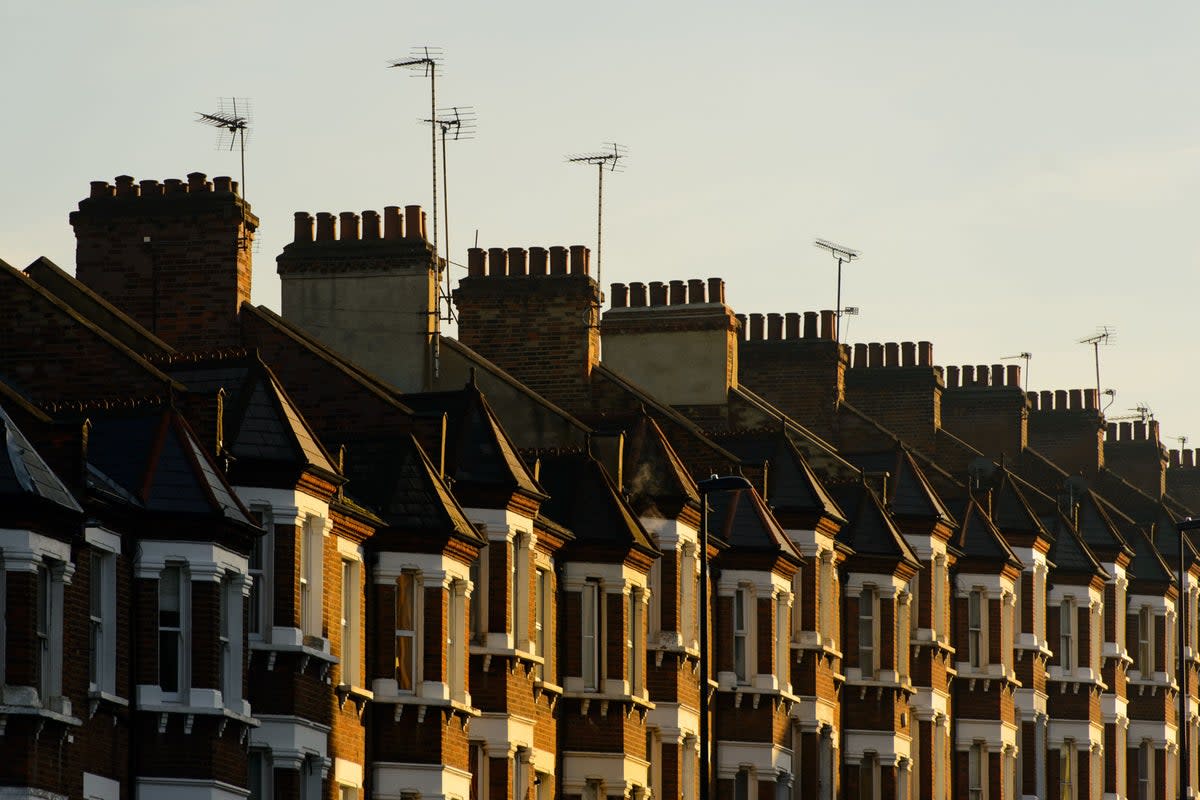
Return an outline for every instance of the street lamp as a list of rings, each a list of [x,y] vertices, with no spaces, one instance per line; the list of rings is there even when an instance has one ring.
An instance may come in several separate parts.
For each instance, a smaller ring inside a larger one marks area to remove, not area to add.
[[[713,475],[708,479],[698,482],[701,510],[700,551],[700,687],[699,709],[700,781],[700,800],[710,800],[710,776],[709,763],[710,751],[709,710],[709,645],[708,516],[708,494],[753,488],[745,477],[739,475],[721,476]]]
[[[1179,799],[1186,800],[1190,795],[1190,772],[1187,721],[1188,682],[1185,649],[1186,619],[1188,604],[1186,600],[1187,578],[1187,563],[1185,541],[1185,531],[1200,529],[1200,519],[1188,518],[1177,524],[1179,555],[1179,612],[1177,616],[1177,636],[1178,664],[1177,679],[1179,683],[1179,714],[1178,723],[1180,747],[1180,762]]]

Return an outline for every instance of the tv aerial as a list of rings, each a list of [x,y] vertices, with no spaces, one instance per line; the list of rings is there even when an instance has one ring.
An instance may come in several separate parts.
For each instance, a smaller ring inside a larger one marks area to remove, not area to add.
[[[608,142],[603,145],[604,149],[595,152],[572,155],[567,157],[567,163],[592,165],[597,167],[598,181],[597,251],[597,260],[596,279],[603,293],[602,272],[602,230],[603,208],[603,178],[606,171],[610,172],[625,171],[623,162],[627,157],[627,147],[614,142]]]
[[[1079,340],[1079,343],[1093,345],[1094,353],[1097,396],[1101,394],[1100,368],[1099,349],[1101,345],[1110,345],[1117,330],[1111,326],[1103,325],[1098,328],[1096,333],[1091,336]]]
[[[452,304],[450,299],[451,285],[449,269],[451,263],[448,202],[447,153],[446,146],[448,141],[473,140],[476,128],[476,119],[474,109],[469,106],[454,106],[440,111],[431,118],[421,121],[433,124],[440,133],[442,157],[442,188],[445,240],[444,248],[445,274],[445,290],[439,289],[440,297],[445,303],[445,321],[455,321]]]
[[[1024,360],[1023,382],[1022,391],[1026,390],[1028,384],[1030,369],[1030,362],[1033,354],[1027,350],[1018,354],[1002,357],[1001,360],[1013,360],[1020,359]]]
[[[245,160],[246,137],[251,121],[250,103],[247,98],[219,98],[217,110],[213,113],[197,112],[197,122],[219,129],[218,148],[233,151],[235,144],[240,150],[240,192],[243,200],[242,209],[243,222],[242,233],[239,238],[239,247],[247,250],[249,238],[245,229],[246,201]]]
[[[838,310],[833,314],[837,320],[837,329],[834,333],[834,340],[840,344],[842,340],[842,264],[848,264],[859,256],[859,251],[822,239],[817,239],[812,244],[824,250],[828,250],[830,255],[837,259],[837,304],[833,307]]]

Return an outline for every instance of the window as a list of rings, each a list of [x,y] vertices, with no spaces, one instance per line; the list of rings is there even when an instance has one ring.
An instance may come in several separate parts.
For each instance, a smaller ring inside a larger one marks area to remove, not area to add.
[[[875,586],[863,586],[859,599],[858,635],[859,639],[859,665],[861,677],[865,679],[875,679],[878,670],[876,629],[875,622],[877,618],[878,595]]]
[[[547,773],[541,772],[536,772],[534,781],[535,785],[535,800],[550,800],[553,790],[553,776]]]
[[[1035,565],[1033,577],[1033,593],[1032,600],[1033,622],[1033,633],[1038,644],[1045,642],[1045,590],[1044,565]]]
[[[271,800],[272,796],[271,778],[272,770],[268,752],[261,750],[251,750],[248,754],[248,778],[249,800]]]
[[[480,643],[486,643],[487,631],[487,561],[490,551],[486,545],[479,552],[478,556],[471,564],[469,570],[469,579],[472,584],[472,595],[470,599],[469,618],[469,627],[473,641]]]
[[[1060,650],[1059,659],[1060,665],[1064,671],[1069,671],[1075,668],[1075,627],[1076,619],[1074,598],[1068,597],[1063,599],[1060,608]]]
[[[986,601],[982,590],[976,589],[970,592],[968,598],[968,647],[969,665],[973,668],[981,667],[984,663],[983,650],[985,643],[983,639],[983,606]]]
[[[599,639],[601,632],[600,588],[598,582],[590,579],[583,587],[581,595],[582,618],[581,622],[582,672],[583,685],[586,690],[595,691],[599,689],[600,673],[600,652]]]
[[[1138,641],[1137,666],[1143,678],[1149,678],[1154,671],[1153,634],[1153,618],[1149,608],[1144,606],[1139,611],[1137,623]]]
[[[823,551],[820,556],[820,592],[818,600],[820,613],[819,632],[823,643],[827,646],[835,647],[835,627],[833,623],[832,616],[837,599],[835,593],[833,577],[834,573],[832,559],[832,551]]]
[[[530,580],[529,570],[530,540],[529,534],[517,534],[509,546],[510,565],[510,589],[509,594],[513,641],[515,649],[526,651],[531,650],[531,640],[529,628],[530,609],[528,600]]]
[[[605,800],[605,795],[603,783],[595,779],[588,779],[585,784],[582,796],[582,800]]]
[[[697,738],[688,735],[683,741],[680,753],[682,762],[680,795],[683,800],[694,800],[696,793],[696,760]]]
[[[984,744],[977,742],[970,746],[968,757],[968,800],[985,800],[986,753]]]
[[[535,674],[537,679],[544,680],[546,675],[545,665],[549,662],[550,657],[547,650],[547,627],[550,616],[549,606],[551,595],[549,576],[548,570],[540,568],[536,571],[534,587],[534,637],[533,646],[535,655],[543,659],[542,663],[536,665]]]
[[[938,641],[944,641],[945,617],[945,581],[944,577],[945,567],[945,557],[939,555],[934,558],[933,583],[933,606],[931,614],[934,639]]]
[[[646,642],[643,608],[644,608],[643,592],[635,588],[629,595],[628,607],[629,611],[629,623],[628,627],[630,639],[627,650],[630,658],[630,666],[629,675],[631,695],[639,696],[644,693],[644,674],[646,658],[645,646]]]
[[[180,566],[167,565],[159,577],[158,612],[159,685],[163,693],[177,693],[186,683],[186,666],[184,629],[187,617],[184,611],[187,595],[184,569]]]
[[[359,795],[359,791],[357,787],[343,785],[339,785],[339,800],[358,800]]]
[[[872,751],[863,755],[859,769],[859,800],[877,800],[876,789],[878,782],[878,763],[876,754]]]
[[[1060,788],[1060,800],[1075,800],[1074,783],[1075,744],[1073,740],[1065,739],[1060,750],[1060,774],[1059,778]]]
[[[679,608],[680,630],[684,647],[694,648],[698,646],[698,636],[696,620],[697,610],[696,606],[697,566],[695,545],[688,543],[683,548],[680,563],[679,596]]]
[[[398,576],[396,587],[395,673],[398,690],[402,692],[415,692],[417,647],[416,634],[418,580],[415,573],[405,571]]]
[[[790,627],[789,616],[790,610],[786,594],[780,594],[776,599],[775,608],[776,612],[775,629],[775,672],[780,690],[790,690],[790,683],[789,665],[790,647],[789,633]]]
[[[251,586],[248,602],[249,607],[248,632],[252,639],[267,639],[272,622],[270,610],[271,596],[270,567],[273,560],[274,525],[270,506],[256,506],[252,510],[254,516],[259,520],[264,532],[256,539],[251,548],[248,567]]]
[[[218,596],[218,659],[219,677],[218,684],[225,698],[231,694],[231,686],[235,672],[232,662],[232,630],[230,589],[230,582],[226,580],[219,583],[217,588]]]
[[[487,757],[484,743],[472,740],[469,744],[469,756],[471,780],[470,787],[470,800],[484,800],[486,793]]]
[[[454,580],[449,588],[446,642],[447,646],[447,665],[448,677],[447,684],[451,699],[460,702],[466,702],[466,664],[464,634],[467,622],[465,613],[466,591],[465,581]]]
[[[1000,605],[1001,628],[1000,633],[1000,652],[1001,662],[1005,674],[1010,674],[1012,667],[1012,662],[1014,638],[1012,631],[1013,625],[1013,608],[1010,595],[1002,594]]]
[[[41,702],[45,704],[52,692],[51,644],[52,596],[49,568],[43,564],[36,566],[36,595],[35,626],[38,672],[38,691]]]
[[[1096,604],[1090,612],[1089,616],[1090,634],[1090,652],[1089,665],[1092,671],[1099,677],[1101,660],[1103,626],[1102,621],[1102,604]]]
[[[95,692],[115,693],[116,636],[116,555],[106,550],[93,549],[90,558],[89,599],[90,654],[89,663],[89,690]]]
[[[818,800],[833,800],[833,780],[834,770],[833,765],[834,753],[832,743],[832,729],[828,726],[822,726],[818,744]]]
[[[528,751],[524,748],[517,748],[512,757],[512,768],[513,790],[512,797],[516,800],[526,800],[529,780],[526,761],[528,757]]]
[[[896,670],[897,680],[901,683],[907,683],[909,678],[910,646],[910,637],[911,625],[910,621],[912,597],[907,593],[900,593],[896,603]]]
[[[1118,579],[1115,588],[1115,601],[1113,610],[1115,626],[1115,642],[1119,649],[1126,647],[1126,634],[1125,629],[1127,617],[1126,588],[1126,583],[1124,579]]]
[[[749,800],[751,779],[750,769],[746,767],[741,767],[736,774],[735,779],[734,796],[734,800]]]
[[[323,545],[325,521],[318,517],[308,517],[300,533],[300,625],[302,633],[307,637],[321,638],[324,634],[322,614]]]
[[[747,589],[739,588],[734,591],[733,600],[733,660],[736,679],[739,684],[745,684],[749,682],[747,663],[747,642],[749,630],[747,602],[749,602]]]
[[[1012,623],[1012,641],[1014,645],[1019,641],[1019,637],[1023,627],[1022,615],[1023,601],[1022,594],[1025,577],[1023,573],[1019,573],[1014,582],[1013,592],[1014,598],[1013,602]]]
[[[342,684],[350,686],[361,686],[360,652],[361,648],[360,637],[360,563],[352,559],[342,559],[342,590],[340,623]]]

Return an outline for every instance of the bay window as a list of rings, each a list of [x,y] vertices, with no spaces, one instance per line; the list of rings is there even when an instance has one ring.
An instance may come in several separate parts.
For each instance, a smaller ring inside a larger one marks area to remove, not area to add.
[[[411,693],[416,691],[417,630],[416,632],[418,579],[416,573],[405,571],[398,576],[396,582],[395,633],[395,676],[398,691]]]
[[[187,576],[182,566],[169,564],[161,572],[158,585],[158,685],[163,693],[175,694],[188,685],[187,674],[188,659],[186,644],[190,638],[186,634],[189,620],[188,607],[188,589]]]
[[[745,684],[749,682],[747,659],[748,660],[749,611],[747,607],[748,603],[753,602],[749,597],[749,589],[739,588],[734,591],[733,602],[733,656],[735,676],[739,684]]]
[[[858,608],[858,630],[859,646],[858,659],[861,679],[874,679],[878,674],[878,632],[876,622],[878,618],[878,593],[876,587],[866,584],[860,593]]]
[[[599,688],[601,669],[600,661],[602,649],[600,642],[601,630],[601,596],[599,582],[589,579],[583,586],[581,592],[581,625],[582,677],[585,690],[596,692]]]

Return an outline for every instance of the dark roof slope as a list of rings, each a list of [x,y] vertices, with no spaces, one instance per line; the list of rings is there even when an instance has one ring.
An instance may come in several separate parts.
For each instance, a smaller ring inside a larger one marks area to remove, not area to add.
[[[593,545],[621,550],[638,549],[650,554],[658,552],[644,528],[602,465],[589,454],[581,452],[545,454],[541,458],[540,481],[551,497],[541,506],[541,514],[576,534],[574,546]]]
[[[850,454],[849,459],[866,473],[887,473],[886,493],[883,499],[892,513],[898,516],[925,519],[942,519],[952,523],[953,517],[918,465],[907,447],[898,444],[890,450],[882,452]]]
[[[710,513],[710,533],[718,537],[736,551],[744,551],[764,553],[777,553],[799,562],[803,559],[785,532],[769,511],[758,492],[752,488],[710,493],[709,497]]]
[[[847,512],[849,523],[839,531],[839,540],[851,548],[856,554],[889,558],[906,561],[919,569],[919,561],[893,522],[876,492],[860,481],[836,484],[830,487],[833,495],[841,508]]]
[[[0,498],[7,498],[9,503],[18,498],[32,498],[54,504],[69,511],[82,513],[82,509],[63,483],[40,456],[6,411],[0,406]]]
[[[718,440],[748,464],[767,464],[766,499],[773,511],[781,514],[812,515],[825,516],[832,520],[844,523],[847,518],[824,484],[817,476],[797,441],[792,431],[782,425],[772,430],[733,433]]]
[[[976,499],[972,497],[963,513],[961,523],[953,544],[962,553],[959,564],[961,569],[972,571],[982,568],[986,569],[999,570],[1006,564],[1022,569],[1022,563],[1013,552],[993,522],[986,508]]]

